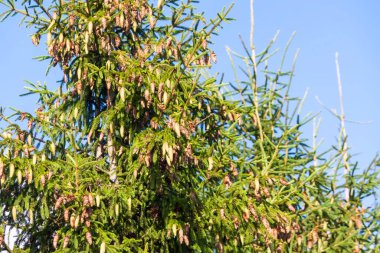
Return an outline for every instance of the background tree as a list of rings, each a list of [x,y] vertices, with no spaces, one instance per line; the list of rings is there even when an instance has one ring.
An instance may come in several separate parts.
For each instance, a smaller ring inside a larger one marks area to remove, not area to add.
[[[19,7],[10,0],[0,2],[8,8],[1,16],[21,14],[26,25],[34,28],[32,42],[36,45],[46,36],[48,56],[41,56],[41,60],[50,60],[50,66],[62,69],[63,77],[57,90],[52,92],[47,86],[31,84],[30,93],[39,95],[39,107],[34,114],[18,111],[10,117],[1,116],[8,123],[0,142],[1,155],[0,170],[1,183],[0,194],[3,215],[0,219],[4,225],[17,231],[14,252],[198,252],[307,251],[356,252],[378,248],[379,209],[363,209],[363,199],[373,193],[378,183],[378,176],[371,172],[377,165],[375,161],[364,174],[355,174],[356,167],[352,168],[344,180],[336,180],[342,167],[350,163],[344,150],[326,161],[301,138],[300,127],[310,119],[302,120],[296,113],[300,104],[293,106],[288,92],[293,72],[281,70],[270,72],[266,63],[270,56],[271,47],[256,55],[253,45],[245,46],[246,57],[239,56],[246,65],[242,81],[226,84],[207,74],[207,70],[217,58],[209,46],[222,21],[228,21],[228,9],[221,11],[215,19],[207,21],[195,8],[196,1],[117,1],[53,2],[47,5],[40,1],[23,1]],[[349,199],[342,193],[343,189],[349,189]],[[11,251],[2,238],[4,248]]]

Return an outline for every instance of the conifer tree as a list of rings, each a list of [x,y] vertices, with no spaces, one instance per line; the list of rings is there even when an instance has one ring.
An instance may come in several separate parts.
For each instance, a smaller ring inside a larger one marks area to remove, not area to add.
[[[62,70],[62,78],[56,91],[45,85],[32,85],[29,93],[39,95],[39,108],[33,113],[17,111],[11,117],[1,116],[7,123],[0,140],[0,203],[2,210],[1,222],[5,229],[0,233],[1,245],[9,252],[292,252],[314,251],[355,252],[378,248],[379,213],[376,208],[363,210],[363,198],[374,193],[379,181],[377,175],[369,172],[377,167],[376,160],[364,174],[354,174],[355,167],[343,183],[327,172],[339,172],[342,166],[340,153],[328,160],[306,145],[300,128],[305,122],[289,110],[291,101],[288,91],[293,71],[270,72],[265,64],[271,48],[257,55],[245,46],[247,57],[241,57],[246,64],[245,80],[227,85],[205,74],[217,57],[209,45],[222,23],[228,21],[229,8],[221,11],[216,18],[208,21],[195,8],[197,1],[161,0],[154,2],[146,0],[116,0],[56,1],[45,3],[39,0],[25,1],[18,5],[12,0],[0,1],[8,9],[1,14],[2,19],[14,14],[22,15],[25,25],[34,29],[32,41],[35,45],[46,42],[48,55],[39,58]],[[17,233],[14,250],[4,241],[5,231],[10,228]],[[350,198],[345,200],[341,191],[350,187]]]

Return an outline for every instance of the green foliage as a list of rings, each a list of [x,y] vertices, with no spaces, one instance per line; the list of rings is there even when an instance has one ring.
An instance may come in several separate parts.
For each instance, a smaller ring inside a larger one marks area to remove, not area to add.
[[[302,137],[301,127],[311,119],[301,119],[299,114],[300,100],[288,95],[293,70],[271,72],[266,64],[271,54],[271,45],[258,56],[245,46],[246,56],[238,56],[246,67],[238,81],[228,84],[219,84],[216,79],[205,74],[217,57],[208,44],[223,22],[227,21],[230,8],[221,11],[215,19],[207,21],[195,8],[196,1],[160,0],[157,5],[146,1],[53,1],[49,6],[40,1],[23,1],[19,10],[12,0],[0,2],[8,8],[0,17],[4,18],[17,13],[21,14],[26,25],[35,29],[32,41],[36,46],[45,35],[48,55],[40,58],[50,60],[50,67],[59,67],[63,74],[59,89],[53,92],[46,86],[30,84],[29,93],[39,95],[39,107],[34,114],[18,111],[11,117],[0,116],[8,122],[0,141],[0,201],[3,215],[0,220],[3,225],[18,232],[14,252],[302,252],[341,252],[378,251],[379,208],[364,208],[363,202],[366,197],[374,195],[379,183],[378,175],[372,171],[378,167],[377,159],[364,173],[354,166],[342,181],[339,174],[346,163],[341,161],[344,151],[339,146],[337,154],[327,160]],[[349,199],[344,199],[344,189],[349,189]],[[12,251],[2,242],[4,249]]]

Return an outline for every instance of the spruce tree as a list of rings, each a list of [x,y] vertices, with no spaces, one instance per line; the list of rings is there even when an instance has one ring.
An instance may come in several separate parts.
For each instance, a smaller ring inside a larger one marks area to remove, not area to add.
[[[222,10],[215,19],[208,20],[195,8],[197,1],[162,0],[151,2],[146,0],[56,1],[45,3],[39,0],[23,1],[18,7],[13,0],[0,1],[8,9],[0,16],[21,15],[25,24],[33,29],[32,42],[36,45],[46,41],[48,55],[38,58],[49,61],[49,66],[63,70],[57,91],[46,85],[32,84],[28,91],[39,96],[39,108],[33,113],[17,111],[10,117],[0,114],[7,124],[0,141],[0,203],[3,215],[0,220],[4,227],[17,232],[13,251],[6,243],[3,230],[0,237],[3,248],[11,252],[274,252],[302,252],[306,251],[353,252],[378,247],[379,214],[375,209],[363,210],[363,197],[373,194],[378,182],[377,174],[348,175],[343,184],[329,171],[341,171],[340,153],[328,161],[307,145],[299,128],[307,122],[291,111],[289,87],[293,72],[280,69],[274,72],[268,71],[266,62],[270,56],[270,46],[257,56],[250,47],[245,47],[247,56],[240,56],[247,68],[243,73],[243,81],[226,84],[205,73],[217,58],[210,45],[222,22],[228,21],[229,8]],[[344,199],[341,190],[350,187],[350,199]],[[367,171],[377,167],[376,160]]]

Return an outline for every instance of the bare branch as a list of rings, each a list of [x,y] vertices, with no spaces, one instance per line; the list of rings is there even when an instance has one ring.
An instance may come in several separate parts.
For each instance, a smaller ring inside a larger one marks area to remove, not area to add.
[[[348,150],[347,141],[347,135],[345,127],[345,120],[344,105],[343,98],[342,83],[340,74],[339,57],[338,53],[336,53],[336,71],[337,77],[338,87],[340,102],[340,112],[341,134],[341,139],[343,142],[342,152],[344,167],[344,173],[345,177],[349,174],[350,170],[350,166],[349,164],[347,150]],[[349,194],[348,183],[346,180],[345,193],[345,199],[348,204],[349,202]]]

